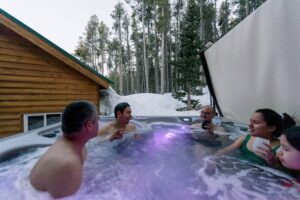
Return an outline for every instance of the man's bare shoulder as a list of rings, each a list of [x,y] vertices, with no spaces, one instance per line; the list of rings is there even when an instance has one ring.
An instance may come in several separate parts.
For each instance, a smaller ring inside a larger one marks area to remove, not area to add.
[[[108,134],[109,134],[115,129],[114,126],[114,122],[111,122],[107,124],[106,125],[99,129],[98,134],[98,136],[102,136]]]
[[[131,132],[136,130],[136,126],[134,124],[130,123],[131,124],[126,125],[126,131]]]

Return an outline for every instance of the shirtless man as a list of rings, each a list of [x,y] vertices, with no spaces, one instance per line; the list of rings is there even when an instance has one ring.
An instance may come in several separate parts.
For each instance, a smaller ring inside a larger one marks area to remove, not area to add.
[[[130,124],[129,121],[132,118],[130,105],[128,103],[124,102],[116,105],[114,111],[115,116],[115,120],[102,128],[102,129],[99,130],[98,135],[102,137],[103,136],[107,136],[108,140],[111,141],[122,138],[124,133],[136,131],[136,127],[134,124]],[[137,136],[135,133],[134,137],[136,138]]]
[[[212,122],[213,119],[216,115],[216,113],[213,107],[209,105],[207,105],[203,107],[200,112],[200,118],[202,121],[202,123],[200,123],[192,124],[191,127],[194,128],[201,128],[201,127],[207,131],[205,132],[213,136],[214,132],[214,131],[221,132],[225,132],[225,130],[223,127],[214,125]],[[205,124],[203,124],[204,121]]]
[[[74,194],[80,187],[82,180],[82,170],[86,154],[85,143],[90,139],[96,136],[98,131],[98,116],[96,107],[91,103],[87,101],[78,101],[70,104],[65,108],[62,114],[62,126],[63,136],[58,139],[38,161],[30,173],[29,177],[31,185],[38,191],[46,191],[54,198],[59,198],[68,196]]]

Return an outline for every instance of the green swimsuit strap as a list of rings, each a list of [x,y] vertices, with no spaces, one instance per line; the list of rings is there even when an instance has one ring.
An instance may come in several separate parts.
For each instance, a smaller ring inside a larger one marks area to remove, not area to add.
[[[275,154],[276,154],[276,151],[282,146],[280,144],[272,148],[272,153]]]
[[[247,134],[242,144],[241,148],[240,148],[243,154],[243,157],[247,159],[248,160],[250,160],[261,163],[265,163],[265,160],[260,157],[253,152],[251,151],[247,148],[247,144],[249,141],[251,137],[251,135],[249,134]]]

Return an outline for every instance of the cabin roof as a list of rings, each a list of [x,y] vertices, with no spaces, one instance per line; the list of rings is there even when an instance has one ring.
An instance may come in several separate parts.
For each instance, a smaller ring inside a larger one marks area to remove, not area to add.
[[[0,8],[0,23],[23,37],[42,49],[66,64],[95,82],[105,88],[108,88],[113,82],[109,79],[99,73],[91,67],[70,54],[49,40],[34,30],[29,27]]]

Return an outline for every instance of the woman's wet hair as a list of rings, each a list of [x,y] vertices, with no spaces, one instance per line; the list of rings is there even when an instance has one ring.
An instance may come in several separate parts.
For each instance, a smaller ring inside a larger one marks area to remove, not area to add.
[[[293,118],[291,117],[286,113],[283,114],[283,117],[272,109],[264,108],[266,109],[259,109],[254,112],[259,113],[261,113],[264,119],[268,126],[275,126],[276,128],[272,134],[272,136],[277,137],[279,137],[284,129],[288,128],[295,125],[296,124]]]
[[[296,124],[295,120],[290,116],[286,113],[283,113],[283,129],[287,129],[287,128],[295,126]]]
[[[118,104],[115,106],[114,113],[116,119],[117,117],[117,113],[119,110],[122,114],[124,110],[128,107],[130,107],[130,106],[127,102],[123,102]]]
[[[295,126],[288,128],[285,130],[284,130],[282,134],[285,135],[287,140],[290,144],[292,146],[299,151],[300,151],[300,127],[298,126]]]
[[[97,109],[95,105],[88,101],[76,101],[66,106],[62,114],[62,124],[61,128],[65,136],[71,135],[72,133],[80,131],[84,124],[87,120],[92,120],[92,121],[96,120],[97,113]]]

